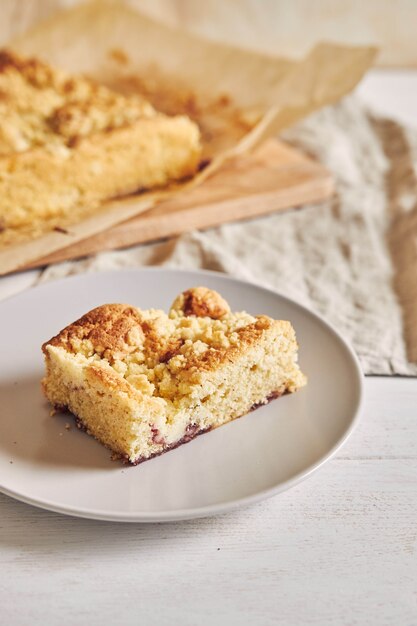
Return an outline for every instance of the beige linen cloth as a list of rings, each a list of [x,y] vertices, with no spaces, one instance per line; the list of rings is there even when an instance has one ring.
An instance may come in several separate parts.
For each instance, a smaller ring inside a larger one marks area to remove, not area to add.
[[[226,273],[278,291],[320,313],[348,338],[353,345],[367,374],[400,375],[417,375],[417,134],[391,121],[375,117],[355,97],[348,97],[337,105],[321,110],[285,133],[283,138],[315,156],[334,173],[337,183],[337,193],[331,201],[249,221],[225,225],[202,232],[193,232],[162,243],[138,246],[127,250],[102,253],[86,259],[50,266],[40,276],[41,282],[77,273],[136,266],[157,265],[184,268],[203,268]]]

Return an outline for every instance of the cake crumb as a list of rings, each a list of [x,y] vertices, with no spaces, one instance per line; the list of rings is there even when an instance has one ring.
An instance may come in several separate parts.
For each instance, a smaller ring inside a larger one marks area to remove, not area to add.
[[[67,431],[71,430],[71,426],[70,423],[67,422],[65,425],[65,428]]]
[[[114,48],[109,51],[109,54],[110,58],[116,62],[121,65],[127,65],[129,62],[129,58],[125,51],[119,48]]]
[[[68,230],[64,228],[59,226],[56,226],[52,229],[56,232],[57,232],[68,235],[71,233]]]

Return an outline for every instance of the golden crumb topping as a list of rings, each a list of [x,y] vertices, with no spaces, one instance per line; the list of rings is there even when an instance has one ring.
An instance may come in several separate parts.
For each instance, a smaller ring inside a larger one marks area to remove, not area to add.
[[[175,300],[171,307],[171,312],[182,312],[186,317],[191,315],[203,317],[207,316],[213,319],[220,319],[230,312],[230,308],[228,304],[218,292],[209,289],[205,287],[197,287],[188,290],[179,295]]]
[[[125,97],[82,76],[73,76],[50,66],[37,59],[27,59],[7,50],[0,50],[0,155],[6,155],[22,152],[40,145],[65,145],[70,146],[80,138],[101,131],[108,131],[130,124],[142,117],[151,117],[156,114],[153,108],[147,101],[137,97]]]
[[[190,393],[192,385],[198,383],[201,373],[216,369],[223,363],[239,357],[245,349],[258,341],[264,332],[275,324],[286,324],[264,316],[255,317],[245,312],[232,313],[227,303],[218,293],[206,288],[200,287],[186,291],[176,299],[168,315],[159,309],[142,310],[131,306],[119,304],[103,305],[91,311],[44,345],[44,352],[50,345],[60,347],[92,362],[103,360],[126,379],[134,387],[147,395],[155,395],[172,401]]]

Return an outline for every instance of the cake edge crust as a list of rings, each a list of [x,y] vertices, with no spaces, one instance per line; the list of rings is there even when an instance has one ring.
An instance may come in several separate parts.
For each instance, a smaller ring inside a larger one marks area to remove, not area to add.
[[[78,429],[81,430],[95,439],[102,445],[111,451],[111,461],[121,461],[124,465],[134,467],[168,452],[190,442],[198,436],[209,432],[229,423],[245,416],[259,408],[268,404],[272,401],[288,393],[288,389],[283,391],[273,391],[262,401],[255,404],[250,407],[247,412],[236,417],[223,424],[216,426],[211,426],[205,429],[191,428],[182,438],[175,442],[166,446],[163,450],[154,453],[147,457],[142,456],[132,461],[127,456],[116,452],[109,446],[105,444],[90,432],[80,417],[70,411],[67,406],[59,405],[54,405],[54,411],[64,411],[70,414],[74,419]],[[190,424],[191,427],[196,425]]]

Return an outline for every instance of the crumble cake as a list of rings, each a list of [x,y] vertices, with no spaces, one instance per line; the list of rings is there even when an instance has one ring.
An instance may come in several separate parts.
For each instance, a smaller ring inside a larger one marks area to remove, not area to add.
[[[73,76],[33,58],[23,58],[7,50],[0,50],[0,244],[7,244],[38,236],[44,232],[73,223],[97,210],[103,201],[145,189],[160,188],[193,175],[197,170],[201,153],[199,128],[187,116],[168,116],[158,112],[145,100],[139,97],[122,95],[81,76]]]
[[[42,346],[46,362],[46,376],[43,380],[44,393],[54,408],[67,408],[75,415],[79,425],[118,455],[132,464],[136,464],[191,440],[197,435],[222,425],[287,392],[294,392],[305,384],[306,380],[297,363],[297,344],[293,327],[288,321],[278,321],[264,315],[253,316],[245,312],[232,313],[226,301],[216,292],[199,286],[180,294],[167,314],[160,310],[145,310],[122,304],[108,304],[95,308]]]

